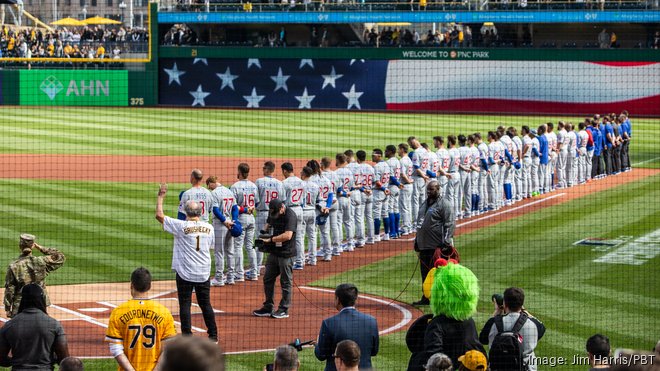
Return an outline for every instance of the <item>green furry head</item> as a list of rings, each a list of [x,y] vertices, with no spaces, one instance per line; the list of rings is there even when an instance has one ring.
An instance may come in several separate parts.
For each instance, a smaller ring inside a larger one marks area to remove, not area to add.
[[[442,315],[462,321],[471,317],[476,311],[479,293],[478,279],[471,270],[459,264],[449,263],[447,266],[436,269],[433,285],[431,291],[431,308],[435,316]]]

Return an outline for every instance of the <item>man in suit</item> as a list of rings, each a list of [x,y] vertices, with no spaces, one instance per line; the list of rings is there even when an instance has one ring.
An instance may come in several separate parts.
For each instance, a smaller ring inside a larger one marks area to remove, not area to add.
[[[315,355],[321,361],[326,361],[325,371],[337,371],[333,358],[333,353],[338,343],[344,340],[353,340],[359,345],[361,353],[359,369],[372,369],[371,357],[377,355],[379,348],[379,334],[376,319],[372,316],[360,312],[355,307],[359,291],[355,285],[348,283],[337,285],[335,292],[335,307],[340,313],[323,321],[315,349]]]

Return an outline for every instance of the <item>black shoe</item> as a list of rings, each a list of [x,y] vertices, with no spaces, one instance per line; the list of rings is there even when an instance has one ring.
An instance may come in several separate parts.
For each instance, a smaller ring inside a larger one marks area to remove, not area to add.
[[[282,309],[278,309],[278,310],[272,313],[271,316],[272,318],[279,319],[288,318],[289,316],[287,311]]]
[[[418,301],[412,303],[413,306],[421,306],[430,305],[430,300],[424,297]]]
[[[253,315],[259,317],[270,317],[272,313],[272,310],[270,310],[264,307],[261,308],[252,312]]]

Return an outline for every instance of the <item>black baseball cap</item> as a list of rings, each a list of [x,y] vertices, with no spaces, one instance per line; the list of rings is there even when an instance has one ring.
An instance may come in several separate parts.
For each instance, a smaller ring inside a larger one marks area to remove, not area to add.
[[[276,199],[269,202],[269,216],[272,218],[277,218],[280,210],[283,205],[284,205],[283,201],[279,199]]]

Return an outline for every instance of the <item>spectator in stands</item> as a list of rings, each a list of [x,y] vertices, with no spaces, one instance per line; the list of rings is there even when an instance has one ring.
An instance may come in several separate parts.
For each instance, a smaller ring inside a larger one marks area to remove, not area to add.
[[[597,370],[610,370],[610,364],[609,359],[611,352],[609,338],[600,334],[596,334],[587,339],[586,348],[588,354],[590,369],[590,371]]]
[[[333,355],[335,364],[337,371],[359,371],[358,367],[360,363],[361,356],[361,352],[358,344],[351,340],[343,340],[337,344],[335,351]]]
[[[48,316],[46,309],[46,301],[44,291],[38,284],[31,283],[23,287],[18,313],[0,329],[0,366],[7,367],[17,370],[33,368],[38,369],[52,369],[53,365],[69,356],[68,347],[64,330],[60,322]]]
[[[300,367],[300,363],[298,358],[298,354],[295,348],[289,345],[283,345],[276,348],[273,365],[272,371],[297,371]]]
[[[605,28],[604,27],[600,33],[599,32],[598,39],[599,47],[602,49],[607,49],[610,45],[610,36]]]
[[[218,345],[202,337],[188,336],[182,336],[169,341],[166,345],[160,358],[160,362],[157,368],[161,371],[178,371],[182,370],[191,371],[225,371],[223,351]]]
[[[529,371],[536,371],[537,367],[533,360],[535,357],[534,350],[545,332],[545,325],[526,311],[524,307],[524,301],[525,297],[523,289],[515,287],[509,287],[504,291],[503,298],[503,306],[499,306],[495,299],[493,301],[495,309],[492,317],[487,321],[479,336],[480,343],[491,345],[498,331],[495,321],[496,316],[502,316],[504,331],[510,331],[514,326],[520,316],[524,314],[527,318],[522,327],[520,333],[523,339],[523,362],[527,366]]]
[[[419,5],[418,10],[422,11],[426,11],[427,7],[427,0],[419,0]]]
[[[427,371],[452,371],[454,370],[452,362],[450,358],[446,355],[442,353],[436,353],[430,357],[426,364],[425,369]]]
[[[372,368],[371,357],[378,355],[379,345],[379,336],[377,323],[375,318],[369,315],[361,313],[355,308],[358,296],[358,290],[355,285],[348,283],[337,285],[335,292],[335,307],[340,313],[324,320],[321,327],[315,349],[315,356],[321,361],[326,360],[325,371],[336,371],[336,366],[332,359],[333,352],[341,340],[351,340],[357,343],[361,351],[359,364],[361,369],[368,369]]]
[[[611,32],[610,37],[610,48],[618,48],[617,36],[615,32]]]
[[[82,371],[84,370],[84,366],[81,360],[78,358],[70,356],[70,357],[65,358],[61,361],[59,371]]]
[[[659,49],[660,47],[660,31],[656,31],[654,35],[652,47],[654,49]]]

